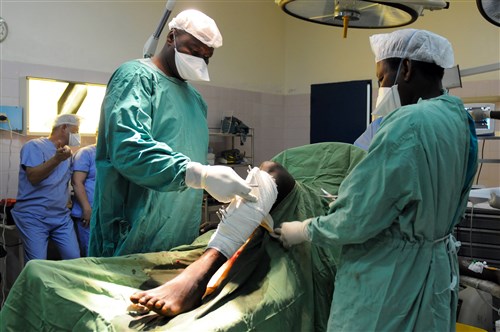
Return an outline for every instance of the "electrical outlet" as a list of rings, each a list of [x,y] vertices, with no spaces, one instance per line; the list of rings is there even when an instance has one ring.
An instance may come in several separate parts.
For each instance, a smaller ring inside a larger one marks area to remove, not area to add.
[[[7,114],[5,113],[0,113],[0,122],[7,122],[8,120]]]

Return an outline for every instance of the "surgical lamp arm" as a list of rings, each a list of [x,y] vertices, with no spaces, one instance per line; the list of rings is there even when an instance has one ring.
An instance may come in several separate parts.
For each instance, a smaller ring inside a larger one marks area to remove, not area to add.
[[[148,58],[152,57],[155,53],[160,35],[171,13],[173,8],[176,1],[174,0],[168,0],[163,15],[155,32],[149,38],[144,46],[143,51],[144,58]]]
[[[500,70],[500,62],[496,63],[485,65],[480,66],[467,69],[460,69],[460,76],[462,77],[469,76],[496,71]]]
[[[490,111],[489,117],[493,119],[495,119],[500,120],[500,111]]]
[[[487,118],[495,119],[500,120],[500,111],[490,110],[488,110],[484,111],[479,109],[475,109],[470,111],[469,112],[475,121],[478,122],[482,121]]]

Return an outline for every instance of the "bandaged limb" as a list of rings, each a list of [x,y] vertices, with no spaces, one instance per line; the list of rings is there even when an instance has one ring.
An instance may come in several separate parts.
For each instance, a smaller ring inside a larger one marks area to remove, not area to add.
[[[243,208],[252,216],[251,220],[244,218],[249,225],[244,225],[244,230],[237,231],[233,226],[220,232],[226,237],[230,237],[230,241],[224,242],[219,234],[212,244],[218,247],[224,247],[225,255],[215,248],[208,248],[199,259],[194,262],[173,279],[158,287],[145,291],[139,291],[131,295],[130,300],[134,303],[144,306],[160,315],[172,317],[195,308],[201,303],[203,295],[215,291],[239,255],[230,255],[231,252],[235,253],[239,249],[244,250],[244,244],[247,240],[244,236],[261,236],[262,232],[252,232],[258,228],[263,215],[266,221],[263,225],[270,224],[272,219],[268,213],[284,199],[292,190],[295,185],[295,180],[280,164],[272,162],[264,162],[261,166],[261,171],[252,170],[248,183],[254,184],[258,183],[258,187],[251,188],[259,197],[257,205],[251,206],[247,199],[243,205],[241,199],[237,199],[240,203],[235,203],[234,208],[228,209],[226,217],[226,223],[233,221],[241,214],[235,210]],[[272,225],[264,226],[268,231],[272,230]],[[226,257],[231,257],[228,264],[224,265],[228,261]],[[252,178],[258,173],[257,179]]]
[[[225,210],[225,214],[216,231],[208,244],[208,248],[214,248],[223,254],[226,258],[230,258],[245,242],[257,227],[265,220],[268,229],[273,230],[272,218],[269,213],[278,196],[277,186],[272,176],[258,168],[253,168],[249,173],[246,179],[247,183],[257,184],[252,189],[251,193],[259,199],[255,202],[250,202],[241,198],[236,197]]]

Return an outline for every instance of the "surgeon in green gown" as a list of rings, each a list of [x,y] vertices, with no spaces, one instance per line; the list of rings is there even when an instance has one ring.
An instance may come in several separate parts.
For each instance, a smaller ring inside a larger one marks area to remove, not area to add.
[[[457,258],[458,245],[451,233],[463,214],[477,166],[477,143],[473,121],[460,99],[449,95],[442,90],[441,80],[444,68],[450,68],[454,63],[452,47],[445,38],[424,30],[404,29],[390,33],[375,35],[370,38],[371,46],[376,58],[377,77],[382,88],[390,88],[377,107],[378,114],[384,115],[384,119],[369,148],[367,155],[348,176],[340,186],[338,196],[327,215],[299,221],[284,222],[280,228],[275,230],[286,247],[308,241],[323,246],[341,245],[342,249],[335,282],[335,287],[328,325],[328,331],[455,331],[459,273]]]
[[[115,256],[135,253],[156,252],[192,242],[198,235],[201,218],[202,189],[206,190],[216,199],[227,202],[236,195],[252,199],[248,194],[251,189],[230,167],[218,166],[205,166],[208,147],[207,106],[199,93],[186,81],[209,81],[207,65],[216,48],[222,45],[222,37],[215,22],[208,16],[196,10],[185,10],[171,20],[166,43],[161,52],[150,59],[141,59],[128,62],[120,66],[110,79],[102,106],[96,155],[96,179],[95,204],[91,221],[89,256]]]

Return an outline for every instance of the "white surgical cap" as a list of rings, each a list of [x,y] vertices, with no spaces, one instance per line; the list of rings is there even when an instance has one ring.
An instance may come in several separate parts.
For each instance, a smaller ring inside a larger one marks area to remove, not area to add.
[[[58,116],[57,116],[54,122],[53,127],[54,128],[65,124],[70,125],[79,126],[80,124],[80,117],[76,115],[72,114],[62,114]]]
[[[197,10],[189,9],[181,12],[169,22],[169,28],[183,30],[189,33],[207,46],[215,48],[222,46],[222,36],[214,20],[209,17],[205,14]]]
[[[454,64],[454,55],[452,47],[450,43],[446,38],[425,30],[409,29],[402,29],[390,33],[371,35],[370,42],[372,50],[375,55],[375,61],[378,62],[385,59],[392,58],[405,58],[429,63],[433,63],[443,68],[451,68]]]

